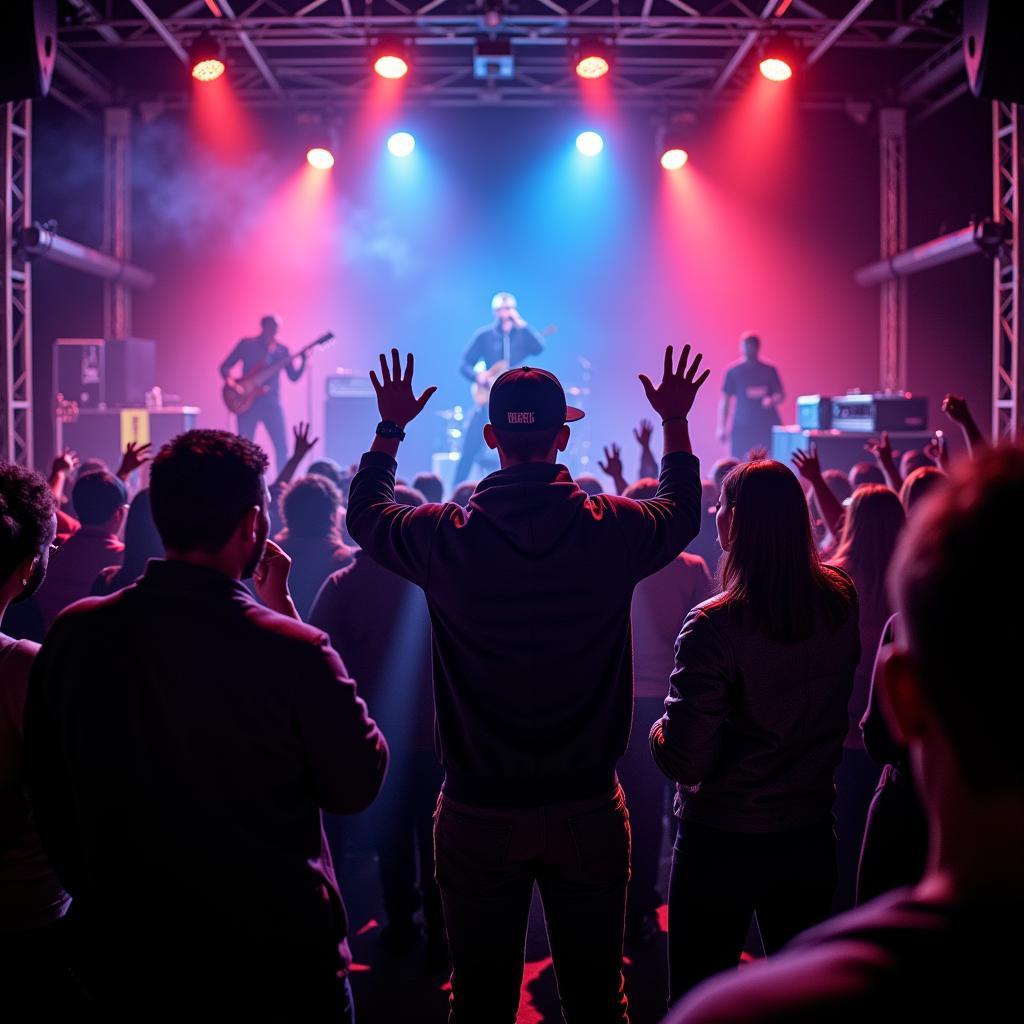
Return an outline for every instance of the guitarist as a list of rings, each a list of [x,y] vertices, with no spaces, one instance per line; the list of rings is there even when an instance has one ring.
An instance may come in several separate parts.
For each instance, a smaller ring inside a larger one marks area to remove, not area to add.
[[[528,357],[542,352],[544,346],[541,336],[526,323],[519,313],[515,296],[507,292],[498,292],[490,302],[495,318],[492,323],[477,330],[463,354],[460,366],[460,373],[480,388],[485,400],[469,416],[463,427],[463,446],[453,482],[455,487],[467,478],[482,444],[482,428],[487,419],[487,399],[491,383],[504,370],[521,364]]]
[[[285,346],[275,339],[280,324],[276,317],[267,314],[260,321],[261,330],[258,336],[240,340],[219,367],[219,371],[226,384],[230,384],[229,371],[241,361],[243,377],[251,372],[273,364],[279,364],[292,382],[297,381],[305,369],[306,357],[302,354],[296,367]],[[276,466],[279,471],[289,457],[283,409],[281,405],[278,373],[273,374],[265,384],[266,392],[257,399],[247,411],[238,414],[237,433],[246,438],[253,439],[257,425],[262,422],[274,447]]]

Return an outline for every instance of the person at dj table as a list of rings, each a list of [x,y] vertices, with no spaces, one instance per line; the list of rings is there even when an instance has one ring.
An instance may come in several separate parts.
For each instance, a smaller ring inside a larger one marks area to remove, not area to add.
[[[463,427],[463,446],[453,482],[453,487],[466,480],[483,443],[482,427],[487,420],[487,399],[492,381],[504,370],[522,364],[527,358],[543,351],[544,345],[540,334],[528,325],[519,313],[515,296],[507,292],[499,292],[492,299],[491,308],[495,318],[492,323],[477,330],[463,354],[460,365],[460,373],[476,386],[483,400],[468,416]]]

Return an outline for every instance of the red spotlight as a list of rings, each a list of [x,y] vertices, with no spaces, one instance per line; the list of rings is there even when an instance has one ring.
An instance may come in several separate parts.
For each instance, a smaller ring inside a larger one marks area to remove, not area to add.
[[[789,80],[793,75],[799,63],[799,55],[794,46],[785,36],[778,35],[766,43],[761,50],[759,60],[759,70],[764,78],[773,82],[781,82]]]
[[[383,78],[391,80],[401,79],[407,75],[410,68],[406,48],[400,41],[388,40],[380,43],[374,51],[373,67],[376,74]]]
[[[661,156],[660,161],[662,167],[667,170],[674,171],[682,168],[688,162],[689,156],[686,150],[680,147],[674,147],[665,149]]]
[[[193,78],[201,82],[208,82],[216,80],[224,74],[226,67],[221,46],[212,34],[203,31],[193,42],[189,48],[189,56],[191,64],[191,73]]]
[[[574,58],[575,72],[579,78],[590,80],[602,78],[610,72],[610,62],[607,49],[600,40],[585,40],[579,46],[575,52]]]
[[[785,81],[791,78],[793,74],[793,70],[790,64],[784,59],[777,57],[766,57],[760,61],[759,68],[762,75],[770,81],[777,82]]]
[[[577,60],[576,69],[576,74],[580,77],[586,79],[595,79],[600,78],[607,74],[610,69],[607,60],[603,57],[596,55],[583,56],[578,62]]]
[[[334,156],[329,149],[321,147],[313,147],[308,150],[306,156],[308,164],[317,170],[329,170],[334,166],[335,162]]]

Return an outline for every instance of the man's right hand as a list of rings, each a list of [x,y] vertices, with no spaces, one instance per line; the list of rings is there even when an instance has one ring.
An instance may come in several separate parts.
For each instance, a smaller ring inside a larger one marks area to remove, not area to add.
[[[648,400],[663,422],[670,419],[685,419],[692,407],[698,391],[710,374],[709,369],[696,377],[702,358],[700,353],[688,364],[691,348],[685,344],[677,369],[673,372],[673,346],[666,347],[662,380],[657,389],[646,375],[640,373],[639,378],[644,388]]]

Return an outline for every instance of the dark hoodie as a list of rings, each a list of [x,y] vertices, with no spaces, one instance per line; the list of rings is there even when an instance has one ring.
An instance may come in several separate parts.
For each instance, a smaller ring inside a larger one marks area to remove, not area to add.
[[[454,800],[481,807],[529,807],[573,801],[599,795],[614,786],[616,761],[626,749],[632,713],[632,659],[629,624],[634,584],[668,564],[697,533],[700,510],[699,462],[689,453],[675,453],[663,459],[659,492],[644,502],[605,494],[588,499],[563,466],[533,462],[494,472],[479,483],[467,509],[451,503],[411,507],[394,503],[395,461],[384,453],[366,453],[349,492],[348,523],[352,536],[377,562],[424,588],[433,625],[433,683],[446,793]]]

